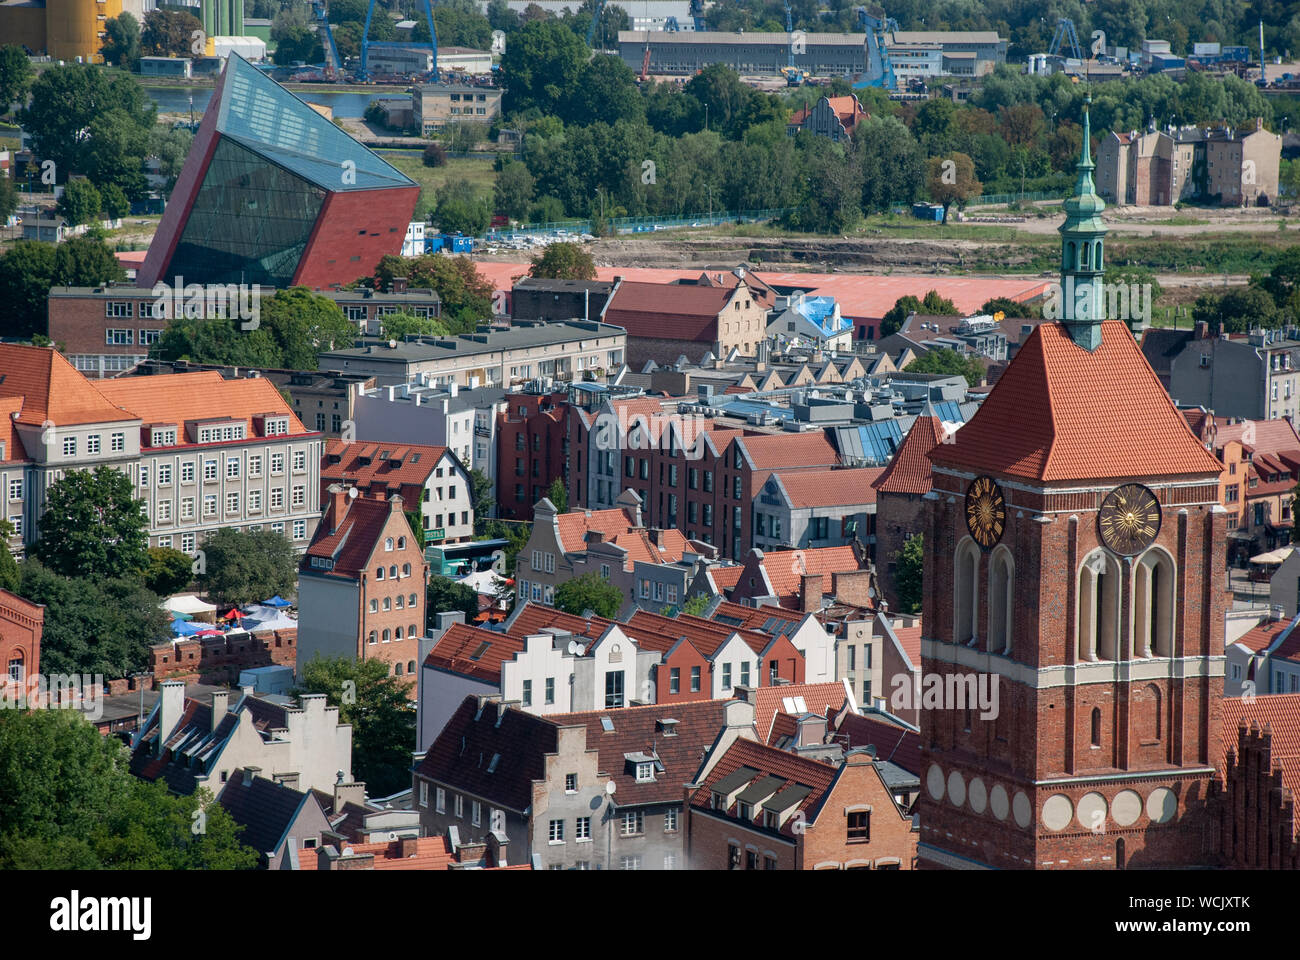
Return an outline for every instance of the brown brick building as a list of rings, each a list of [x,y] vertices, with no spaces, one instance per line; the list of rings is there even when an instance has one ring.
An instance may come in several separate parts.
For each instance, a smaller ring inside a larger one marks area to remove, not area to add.
[[[0,589],[0,660],[5,670],[0,676],[0,687],[12,683],[21,683],[40,672],[40,647],[45,609],[43,605],[34,604],[7,590]]]
[[[498,451],[497,460],[498,468],[496,498],[499,517],[522,520],[532,520],[533,505],[546,496],[551,485],[557,479],[565,482],[569,451],[567,393],[558,392],[553,394],[539,395],[516,393],[505,396],[505,410],[498,414],[496,428]]]

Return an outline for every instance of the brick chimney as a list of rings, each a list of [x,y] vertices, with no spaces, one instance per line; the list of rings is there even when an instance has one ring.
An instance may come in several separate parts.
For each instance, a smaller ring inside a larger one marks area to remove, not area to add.
[[[161,684],[159,727],[161,737],[160,742],[164,742],[170,735],[179,721],[184,711],[185,685],[183,681],[177,680],[167,680]]]
[[[342,484],[335,483],[330,485],[327,491],[330,497],[330,534],[332,535],[336,533],[346,512],[348,499],[347,488]]]
[[[408,279],[405,277],[392,277],[390,285],[390,292],[394,294],[405,294],[408,290]]]
[[[803,574],[801,578],[801,611],[806,613],[820,610],[823,590],[823,575]]]
[[[334,783],[333,800],[333,805],[332,809],[335,814],[339,813],[345,804],[350,802],[363,806],[365,797],[365,782],[352,782],[350,783]]]
[[[420,838],[416,837],[404,837],[399,839],[398,846],[399,856],[403,859],[417,856],[419,854]]]

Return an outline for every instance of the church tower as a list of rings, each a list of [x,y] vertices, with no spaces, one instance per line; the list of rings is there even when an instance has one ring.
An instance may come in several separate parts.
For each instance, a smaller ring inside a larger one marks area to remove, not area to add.
[[[1100,327],[1096,321],[1104,319],[1103,275],[1104,271],[1104,240],[1107,230],[1100,216],[1106,205],[1095,190],[1090,147],[1089,96],[1084,106],[1082,151],[1076,166],[1077,174],[1074,194],[1064,202],[1066,219],[1059,229],[1062,236],[1060,317],[1073,341],[1087,350],[1095,350],[1100,344]]]
[[[1123,322],[1091,313],[1042,324],[1030,335],[977,413],[962,429],[929,451],[934,486],[926,497],[925,593],[922,648],[920,860],[922,867],[1056,869],[1179,866],[1213,861],[1204,799],[1221,753],[1218,701],[1222,697],[1226,515],[1218,500],[1219,463],[1190,432]],[[1062,285],[1097,285],[1104,269],[1102,203],[1093,190],[1086,115],[1078,181],[1062,231]]]

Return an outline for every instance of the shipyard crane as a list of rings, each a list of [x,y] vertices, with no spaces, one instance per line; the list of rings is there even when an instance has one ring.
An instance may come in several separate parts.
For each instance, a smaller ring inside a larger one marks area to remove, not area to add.
[[[369,0],[361,44],[361,56],[360,65],[357,75],[357,80],[366,81],[370,80],[369,65],[369,53],[372,48],[430,49],[433,55],[432,62],[431,79],[436,83],[439,78],[437,33],[429,0],[420,0],[430,34],[430,40],[426,43],[415,42],[377,41],[373,42],[369,40],[369,31],[376,6],[377,0]]]
[[[327,15],[327,6],[325,0],[313,0],[312,7],[318,35],[323,35],[322,42],[325,60],[325,66],[324,75],[331,80],[342,80],[343,64],[338,52]]]
[[[1048,57],[1054,57],[1059,55],[1063,42],[1068,42],[1073,58],[1081,61],[1084,59],[1073,19],[1063,17],[1058,20],[1057,27],[1048,50]]]
[[[791,0],[785,0],[785,10],[787,41],[787,65],[779,71],[785,78],[789,86],[800,86],[805,80],[807,76],[796,67],[795,58]]]
[[[897,89],[897,80],[885,39],[886,32],[894,33],[899,29],[896,20],[886,17],[883,10],[875,7],[876,13],[871,12],[865,7],[856,7],[858,22],[866,35],[867,69],[866,75],[852,86],[858,89],[872,87],[878,87],[892,91]]]

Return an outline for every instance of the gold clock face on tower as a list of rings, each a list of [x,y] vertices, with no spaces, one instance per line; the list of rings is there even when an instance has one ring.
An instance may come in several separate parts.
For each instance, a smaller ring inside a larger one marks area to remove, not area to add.
[[[1103,500],[1098,516],[1098,531],[1103,544],[1113,552],[1121,556],[1133,556],[1143,551],[1154,541],[1161,527],[1162,515],[1158,499],[1150,489],[1142,484],[1124,484],[1111,491]]]
[[[967,527],[972,537],[983,549],[989,550],[999,542],[1004,532],[1006,517],[1006,503],[1002,490],[994,480],[987,476],[979,476],[972,481],[966,494],[965,502]]]

